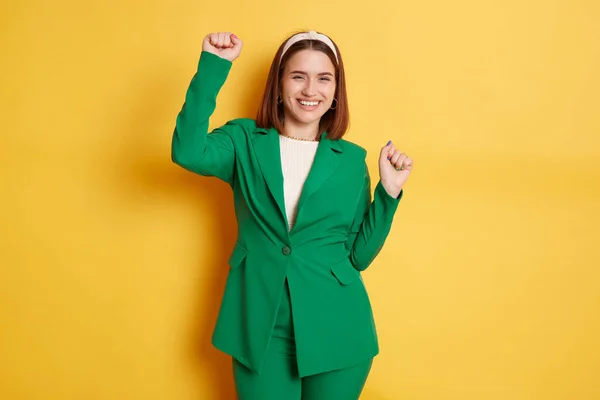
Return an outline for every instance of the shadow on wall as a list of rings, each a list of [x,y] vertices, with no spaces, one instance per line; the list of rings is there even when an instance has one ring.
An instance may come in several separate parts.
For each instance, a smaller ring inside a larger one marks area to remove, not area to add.
[[[111,134],[119,140],[117,148],[110,149],[112,161],[111,190],[126,201],[138,213],[148,207],[147,217],[152,218],[151,214],[158,204],[168,207],[175,207],[178,202],[172,200],[184,198],[194,203],[194,213],[189,216],[195,221],[194,228],[199,237],[211,237],[218,248],[211,247],[210,256],[200,250],[192,257],[203,278],[207,280],[203,290],[197,289],[196,304],[190,306],[192,319],[186,323],[187,337],[173,342],[184,342],[188,344],[180,358],[181,364],[187,366],[194,376],[202,377],[211,387],[198,383],[197,392],[203,400],[209,393],[214,400],[233,400],[237,398],[235,394],[230,357],[213,348],[211,342],[212,333],[219,309],[228,271],[227,262],[237,236],[237,230],[231,190],[227,184],[215,178],[201,177],[185,170],[171,161],[171,138],[177,114],[184,102],[187,85],[179,86],[169,85],[169,79],[164,79],[164,70],[174,70],[166,64],[162,70],[158,65],[153,71],[157,72],[153,78],[142,80],[147,86],[142,92],[137,87],[123,93],[133,93],[130,98],[121,100],[125,106],[120,109],[118,132]],[[243,72],[245,76],[251,76],[254,86],[238,96],[242,109],[241,115],[231,115],[230,118],[254,117],[258,106],[256,99],[262,92],[269,65],[265,64]],[[173,122],[165,131],[165,121]],[[174,354],[181,349],[172,349]]]

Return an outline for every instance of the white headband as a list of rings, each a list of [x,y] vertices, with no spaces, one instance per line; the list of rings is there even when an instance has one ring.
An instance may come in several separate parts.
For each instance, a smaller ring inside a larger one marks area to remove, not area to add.
[[[337,52],[335,47],[332,41],[327,36],[318,33],[314,31],[309,31],[294,35],[287,41],[282,51],[281,58],[289,49],[292,45],[302,40],[316,40],[320,41],[324,43],[330,47],[335,56],[337,61],[339,62]]]

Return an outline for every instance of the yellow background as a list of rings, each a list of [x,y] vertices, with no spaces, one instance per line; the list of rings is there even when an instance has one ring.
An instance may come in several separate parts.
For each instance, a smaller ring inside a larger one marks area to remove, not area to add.
[[[254,117],[273,52],[287,35],[299,29],[317,29],[331,35],[341,47],[347,70],[353,124],[348,138],[367,148],[375,182],[378,150],[390,139],[415,159],[415,167],[385,249],[364,276],[374,304],[382,351],[375,363],[362,400],[591,400],[600,398],[600,257],[598,246],[600,159],[600,3],[593,0],[521,1],[432,0],[353,3],[348,1],[119,1],[29,0],[5,4],[0,19],[1,162],[0,343],[0,398],[8,400],[234,399],[229,359],[210,347],[210,337],[227,273],[226,261],[235,240],[235,218],[227,185],[187,173],[170,162],[170,141],[175,119],[196,66],[204,34],[230,29],[246,42],[220,97],[213,127],[235,117]]]

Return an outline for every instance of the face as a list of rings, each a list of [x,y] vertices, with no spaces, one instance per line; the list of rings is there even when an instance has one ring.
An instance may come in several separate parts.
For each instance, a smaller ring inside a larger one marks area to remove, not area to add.
[[[294,123],[305,124],[318,123],[320,119],[330,108],[333,102],[336,87],[335,74],[335,68],[329,57],[320,51],[306,49],[295,53],[289,60],[283,71],[281,86],[285,120],[291,123],[290,118]]]

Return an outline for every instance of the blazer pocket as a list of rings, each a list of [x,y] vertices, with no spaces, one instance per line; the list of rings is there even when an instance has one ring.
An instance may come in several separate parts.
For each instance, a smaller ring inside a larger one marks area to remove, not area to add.
[[[231,269],[233,269],[240,265],[242,261],[246,258],[247,254],[247,252],[245,248],[240,245],[242,244],[237,243],[236,244],[229,258],[228,263],[230,265]]]
[[[351,263],[348,259],[344,259],[342,262],[335,264],[331,266],[331,270],[333,274],[339,282],[341,284],[345,286],[350,284],[359,279],[359,271],[355,270]]]

